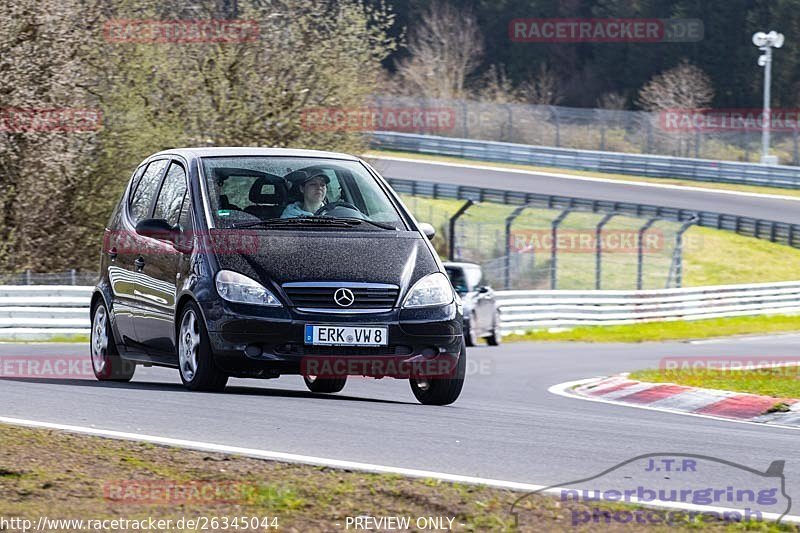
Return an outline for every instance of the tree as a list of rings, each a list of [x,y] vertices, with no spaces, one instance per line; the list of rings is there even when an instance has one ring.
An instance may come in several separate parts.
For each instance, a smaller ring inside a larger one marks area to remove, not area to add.
[[[671,109],[697,109],[706,108],[713,101],[714,93],[710,78],[702,70],[684,58],[677,66],[653,77],[639,92],[638,105],[642,108],[649,111],[657,111]]]
[[[368,104],[381,63],[397,45],[386,33],[394,18],[385,8],[368,6],[361,0],[341,0],[335,3],[312,0],[199,0],[188,5],[152,0],[21,0],[0,0],[0,109],[100,108],[103,119],[100,130],[85,132],[0,131],[0,271],[36,270],[50,271],[73,267],[96,270],[104,224],[135,166],[152,152],[180,146],[213,145],[300,147],[359,152],[366,144],[361,132],[309,127],[303,113],[316,108],[357,108]],[[157,21],[223,19],[235,15],[258,26],[257,38],[218,42],[121,42],[104,35],[106,24],[128,19]]]
[[[541,63],[537,74],[533,76],[521,85],[520,90],[521,98],[528,103],[538,105],[558,105],[563,99],[562,85],[556,74],[544,63]]]
[[[396,79],[405,94],[435,98],[463,98],[466,94],[466,79],[479,66],[483,51],[483,39],[475,17],[470,13],[446,3],[433,3],[422,16],[420,23],[409,30],[408,42],[406,47],[410,56],[396,62]]]

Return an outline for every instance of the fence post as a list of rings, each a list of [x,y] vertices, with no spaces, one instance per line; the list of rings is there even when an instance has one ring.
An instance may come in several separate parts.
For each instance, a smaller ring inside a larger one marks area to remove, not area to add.
[[[73,287],[74,286],[77,284],[76,281],[76,271],[74,268],[70,270],[70,283]]]
[[[449,261],[455,261],[455,225],[458,218],[466,212],[469,207],[473,205],[473,201],[469,198],[449,220]]]
[[[677,288],[682,288],[682,263],[683,241],[683,235],[689,228],[697,222],[698,218],[696,215],[683,224],[676,234],[676,243],[673,255],[673,259],[675,266],[675,279]]]
[[[552,222],[551,235],[551,261],[550,280],[551,290],[557,290],[557,251],[558,247],[557,242],[557,233],[558,227],[568,215],[573,211],[570,207],[560,213],[558,217]]]
[[[31,285],[31,273],[30,269],[26,269],[25,274],[25,285]]]
[[[602,264],[602,229],[613,217],[617,216],[617,213],[609,213],[603,217],[596,227],[596,231],[595,235],[596,241],[596,253],[595,266],[596,270],[595,277],[595,290],[601,290]]]
[[[510,288],[510,262],[511,244],[510,246],[511,228],[514,220],[529,206],[526,204],[518,207],[506,218],[505,225],[505,244],[504,271],[504,289],[507,290]]]
[[[644,234],[659,218],[655,217],[650,219],[639,229],[638,236],[637,274],[637,290],[642,290],[643,284],[643,238]]]

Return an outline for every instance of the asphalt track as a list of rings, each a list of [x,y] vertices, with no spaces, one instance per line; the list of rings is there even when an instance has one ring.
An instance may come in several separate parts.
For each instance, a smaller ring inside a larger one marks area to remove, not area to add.
[[[595,403],[553,395],[547,388],[562,382],[658,365],[663,356],[796,356],[797,335],[740,341],[705,343],[669,343],[638,345],[509,344],[496,348],[481,346],[469,350],[470,370],[462,397],[450,407],[433,407],[416,404],[406,381],[352,378],[341,394],[315,395],[307,392],[299,377],[289,376],[274,380],[231,380],[225,394],[193,393],[183,390],[176,370],[139,367],[131,384],[106,384],[87,379],[0,378],[0,416],[91,427],[305,455],[543,485],[557,485],[594,475],[641,454],[665,452],[708,455],[764,471],[773,460],[786,460],[786,493],[800,497],[800,431],[751,425]],[[88,356],[88,346],[81,344],[1,344],[0,358]],[[727,483],[744,483],[737,469],[719,472]]]
[[[700,190],[687,187],[654,186],[650,184],[611,180],[582,179],[578,176],[557,177],[558,171],[527,173],[523,171],[489,167],[490,163],[466,163],[484,168],[421,161],[405,161],[387,157],[369,156],[378,171],[385,177],[407,179],[509,190],[604,200],[629,202],[679,208],[702,210],[790,223],[800,223],[800,199],[785,199],[769,197],[765,195],[729,194],[708,189]],[[704,187],[701,182],[696,187]]]
[[[786,493],[800,499],[800,431],[651,411],[566,398],[547,392],[554,384],[658,365],[662,357],[764,356],[795,357],[800,336],[777,336],[746,339],[638,345],[510,344],[497,348],[481,346],[468,350],[469,372],[462,396],[452,407],[420,406],[414,399],[406,381],[352,378],[341,394],[315,395],[307,392],[299,376],[266,381],[232,379],[224,395],[185,392],[175,370],[139,367],[131,384],[108,384],[84,379],[0,378],[0,416],[152,435],[264,450],[541,485],[558,485],[589,477],[639,455],[651,453],[694,454],[708,455],[763,471],[775,460],[785,460]],[[800,205],[796,201],[699,191],[560,178],[546,175],[383,160],[376,165],[386,176],[593,198],[649,203],[706,210],[800,223]],[[0,358],[88,356],[88,347],[80,344],[0,344]],[[745,483],[741,470],[730,468],[714,474],[729,484]],[[790,514],[800,514],[796,503]]]

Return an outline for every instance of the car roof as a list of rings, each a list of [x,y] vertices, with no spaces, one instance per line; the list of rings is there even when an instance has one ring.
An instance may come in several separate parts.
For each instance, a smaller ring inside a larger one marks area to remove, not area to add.
[[[231,157],[254,156],[269,156],[321,158],[325,158],[355,161],[359,161],[359,158],[348,154],[326,151],[285,148],[243,147],[188,147],[184,148],[177,148],[161,151],[153,156],[166,155],[178,155],[188,159],[192,159],[200,157]]]

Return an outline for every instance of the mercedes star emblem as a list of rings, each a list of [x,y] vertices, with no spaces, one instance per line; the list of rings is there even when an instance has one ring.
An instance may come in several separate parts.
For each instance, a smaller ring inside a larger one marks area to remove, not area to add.
[[[344,288],[339,288],[334,294],[334,300],[339,306],[344,307],[348,307],[354,303],[355,298],[353,293],[350,289]]]

